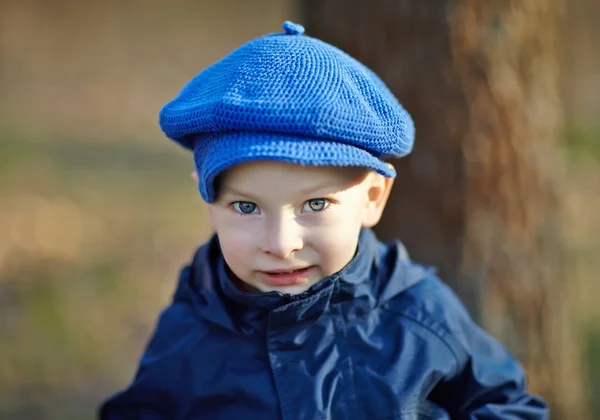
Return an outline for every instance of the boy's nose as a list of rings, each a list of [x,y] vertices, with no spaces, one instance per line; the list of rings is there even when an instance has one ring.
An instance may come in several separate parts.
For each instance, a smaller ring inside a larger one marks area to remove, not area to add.
[[[294,220],[280,220],[268,227],[262,249],[266,253],[282,259],[289,257],[293,252],[301,250],[303,246],[303,242],[301,234],[301,228]]]

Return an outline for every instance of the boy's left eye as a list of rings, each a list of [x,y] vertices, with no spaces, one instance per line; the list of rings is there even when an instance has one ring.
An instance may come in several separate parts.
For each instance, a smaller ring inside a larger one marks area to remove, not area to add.
[[[318,198],[316,199],[312,199],[307,201],[304,205],[302,211],[314,212],[318,212],[323,210],[331,203],[326,199],[322,198]]]

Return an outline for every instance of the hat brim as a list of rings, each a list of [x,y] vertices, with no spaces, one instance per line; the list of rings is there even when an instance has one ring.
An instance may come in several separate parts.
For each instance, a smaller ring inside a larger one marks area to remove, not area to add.
[[[263,160],[274,160],[307,166],[365,167],[371,169],[385,177],[392,178],[396,176],[396,171],[382,160],[363,149],[344,143],[314,138],[265,133],[245,132],[221,133],[210,136],[202,136],[196,139],[194,147],[194,158],[199,178],[199,189],[203,199],[208,203],[214,202],[216,198],[214,186],[214,181],[220,173],[232,166],[243,162]]]

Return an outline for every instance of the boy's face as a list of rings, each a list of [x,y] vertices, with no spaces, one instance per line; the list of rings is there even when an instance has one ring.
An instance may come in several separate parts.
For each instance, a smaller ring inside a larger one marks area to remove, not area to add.
[[[275,161],[257,161],[236,165],[225,172],[220,179],[217,201],[209,205],[210,224],[218,235],[221,248],[229,268],[241,281],[253,288],[263,292],[276,290],[285,293],[295,294],[303,292],[322,279],[341,270],[354,256],[361,226],[370,227],[378,223],[393,181],[361,168],[308,167]]]

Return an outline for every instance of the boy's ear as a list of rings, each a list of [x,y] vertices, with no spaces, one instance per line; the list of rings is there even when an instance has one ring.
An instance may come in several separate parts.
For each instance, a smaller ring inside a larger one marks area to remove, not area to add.
[[[191,178],[195,181],[196,185],[197,187],[199,183],[199,179],[198,174],[196,170],[194,170],[191,174]]]
[[[370,179],[367,192],[367,202],[362,224],[365,227],[374,227],[380,220],[391,191],[394,182],[394,178],[387,178],[377,173],[374,172],[369,175]],[[393,168],[389,163],[387,165]]]
[[[207,205],[207,213],[209,224],[213,232],[216,231],[215,228],[214,218],[213,211],[212,207],[209,205]],[[190,175],[191,177],[194,181],[196,185],[196,187],[198,187],[199,181],[198,173],[195,169]]]

